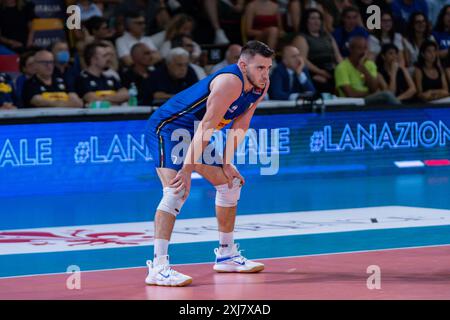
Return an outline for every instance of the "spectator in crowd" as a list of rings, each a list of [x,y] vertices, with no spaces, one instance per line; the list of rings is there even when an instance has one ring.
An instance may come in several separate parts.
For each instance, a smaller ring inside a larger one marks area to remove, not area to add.
[[[335,41],[333,37],[323,29],[323,15],[318,9],[307,9],[302,20],[302,34],[296,37],[293,41],[293,45],[297,47],[305,60],[307,67],[311,74],[315,87],[322,92],[334,92],[334,70],[337,64],[343,60]]]
[[[300,33],[300,28],[302,13],[302,3],[298,0],[286,0],[282,1],[277,1],[280,6],[280,12],[282,17],[283,23],[283,28],[286,32],[296,34]]]
[[[450,5],[446,5],[441,10],[434,28],[433,35],[439,47],[439,58],[443,61],[447,61],[447,58],[450,46]]]
[[[195,26],[194,21],[191,17],[185,14],[177,14],[173,19],[168,25],[167,29],[164,34],[164,41],[161,45],[160,52],[163,57],[167,56],[167,55],[172,48],[172,40],[176,37],[182,35],[187,35],[192,37],[192,33]],[[193,47],[192,56],[195,61],[200,57],[201,53],[201,49],[199,45],[195,42],[193,42]]]
[[[433,26],[437,24],[439,14],[443,8],[447,5],[450,5],[450,0],[428,0],[427,5],[428,5],[429,13],[429,19],[431,22]]]
[[[33,38],[34,34],[31,25],[32,21],[35,17],[34,8],[34,3],[22,0],[2,0],[0,3],[0,44],[1,44],[14,51],[20,53],[24,52],[26,48],[31,46],[33,42]]]
[[[417,89],[417,95],[420,100],[426,102],[443,98],[449,96],[448,84],[446,79],[446,75],[439,62],[438,51],[438,45],[433,41],[426,40],[422,44],[420,48],[419,56],[414,73],[414,78]]]
[[[241,26],[241,21],[245,6],[245,0],[203,0],[206,12],[206,13],[214,30],[214,38],[213,43],[218,44],[239,43],[242,41]],[[225,36],[224,38],[221,30],[223,30]]]
[[[417,12],[411,15],[409,20],[408,25],[405,42],[405,49],[406,65],[411,73],[414,69],[414,65],[418,60],[419,53],[419,49],[424,41],[428,40],[435,41],[434,37],[431,33],[430,25],[426,17],[423,13]]]
[[[54,74],[54,68],[55,62],[53,54],[49,51],[45,50],[41,50],[35,53],[34,58],[35,75],[26,81],[23,88],[22,96],[24,107],[28,108],[33,107],[83,107],[82,101],[75,92],[69,90],[63,78]]]
[[[355,6],[359,8],[361,17],[362,19],[362,24],[367,27],[367,20],[371,15],[372,17],[373,12],[367,10],[370,6],[375,5],[379,7],[382,13],[383,12],[391,12],[391,7],[390,2],[392,2],[392,0],[386,0],[388,1],[382,0],[357,0],[353,1]],[[369,47],[370,49],[370,44]]]
[[[0,110],[12,110],[17,108],[16,105],[16,97],[15,95],[13,82],[11,78],[8,74],[0,72]]]
[[[448,60],[443,64],[446,66],[445,69],[447,84],[450,84],[450,55],[448,55],[446,59]]]
[[[194,70],[189,65],[189,54],[184,48],[175,48],[170,50],[168,55],[166,57],[166,63],[158,67],[151,75],[151,86],[153,93],[153,100],[155,101],[167,100],[175,94],[189,87],[197,82],[198,80]]]
[[[325,20],[324,26],[327,31],[331,33],[337,28],[341,26],[342,22],[343,10],[348,7],[354,6],[354,1],[350,0],[321,0],[321,4],[322,3],[325,10],[324,17],[324,22]]]
[[[106,40],[110,40],[113,36],[113,31],[108,27],[107,20],[102,17],[96,16],[89,18],[84,24],[84,25],[92,39],[91,38],[89,42],[96,42]]]
[[[51,47],[51,51],[54,57],[55,61],[54,73],[56,77],[64,78],[68,91],[74,92],[75,86],[75,81],[77,77],[81,71],[70,63],[71,58],[67,42],[63,41],[55,41]]]
[[[100,43],[106,50],[106,54],[107,60],[106,67],[103,73],[106,76],[112,77],[116,79],[116,80],[120,82],[121,80],[119,73],[118,74],[119,68],[119,62],[116,51],[114,46],[111,42],[107,40],[102,40],[104,41],[100,41]]]
[[[397,99],[404,103],[413,102],[415,101],[414,97],[416,93],[416,88],[414,82],[407,69],[401,65],[399,57],[399,50],[393,43],[387,43],[382,46],[380,54],[378,55],[377,62],[378,71],[381,75],[386,84],[385,87],[395,95]]]
[[[131,66],[132,62],[130,54],[131,47],[135,44],[139,42],[145,43],[151,50],[157,51],[157,49],[150,37],[145,36],[145,20],[144,16],[140,13],[132,13],[127,16],[125,21],[126,31],[123,36],[122,36],[116,40],[116,46],[119,59],[123,62],[125,66]]]
[[[215,33],[214,44],[221,44],[226,45],[230,43],[230,41],[224,31],[221,27],[219,17],[219,0],[203,0],[204,7],[207,15],[210,21]],[[234,3],[235,4],[231,3],[230,9],[235,11],[236,13],[240,13],[244,10],[245,0],[239,0]]]
[[[102,12],[96,4],[91,0],[78,0],[77,4],[80,9],[80,15],[81,13],[80,19],[82,22],[87,20],[93,17],[100,17],[102,16]]]
[[[176,36],[182,34],[187,34],[191,35],[194,28],[194,20],[191,16],[184,14],[177,14],[168,22],[165,29],[159,32],[152,35],[151,38],[156,47],[161,51],[162,47],[165,42],[170,42]]]
[[[180,35],[171,40],[171,47],[174,48],[180,47],[185,49],[189,53],[190,57],[190,62],[189,66],[194,70],[199,81],[206,77],[206,73],[204,69],[199,65],[198,65],[196,60],[193,55],[194,47],[194,43],[191,36],[187,35]]]
[[[245,27],[244,25],[245,34],[248,39],[255,39],[266,43],[271,48],[276,49],[279,39],[285,35],[282,24],[282,20],[279,11],[279,5],[276,3],[269,0],[255,0],[247,4],[244,15]]]
[[[409,20],[411,15],[414,13],[419,12],[423,14],[427,20],[429,19],[428,6],[425,0],[393,0],[391,6],[393,15],[397,24],[398,31],[405,32],[404,28]]]
[[[22,94],[24,83],[34,75],[35,71],[34,56],[37,50],[28,50],[21,54],[19,60],[19,69],[21,74],[17,78],[15,83],[17,102],[18,106],[21,107],[23,106],[22,98]]]
[[[335,39],[341,54],[343,57],[347,57],[349,54],[349,41],[352,37],[359,36],[363,37],[367,39],[369,35],[366,29],[360,25],[361,23],[361,17],[359,11],[356,7],[345,7],[342,13],[342,25],[334,30],[333,35]]]
[[[338,94],[342,97],[360,98],[364,98],[366,104],[398,104],[400,103],[390,91],[379,91],[384,89],[382,80],[380,80],[381,76],[378,74],[376,65],[372,60],[368,59],[368,48],[367,39],[362,36],[356,36],[350,39],[349,46],[349,56],[337,65],[335,72],[335,80]]]
[[[282,60],[275,68],[270,77],[269,97],[273,100],[297,100],[301,93],[305,93],[314,94],[316,90],[312,82],[308,71],[306,67],[305,62],[297,48],[293,46],[284,46],[282,53]]]
[[[88,104],[94,101],[107,101],[114,105],[119,105],[127,101],[129,97],[128,90],[121,85],[120,81],[113,77],[104,75],[103,73],[108,65],[108,53],[107,48],[104,44],[96,43],[92,43],[86,46],[84,54],[84,59],[87,65],[86,69],[82,71],[76,82],[76,89],[80,97]]]
[[[134,64],[129,69],[122,74],[122,82],[124,86],[129,89],[134,82],[138,92],[138,105],[151,105],[152,100],[151,93],[151,88],[150,79],[152,68],[154,63],[151,50],[146,44],[142,43],[137,43],[132,47],[131,52],[131,57]]]
[[[213,73],[229,65],[237,63],[238,60],[241,52],[242,48],[243,47],[238,44],[234,44],[230,45],[225,53],[225,59],[213,66],[210,73]]]
[[[150,35],[156,32],[158,28],[158,22],[164,24],[164,21],[170,18],[169,11],[174,8],[172,2],[177,2],[172,0],[167,1],[167,0],[124,0],[115,7],[113,15],[115,18],[115,28],[120,35],[123,31],[126,23],[126,16],[130,13],[142,12],[146,22],[145,29],[144,31],[146,35]]]
[[[397,47],[398,51],[398,56],[401,66],[405,66],[404,48],[403,44],[404,40],[400,33],[395,32],[394,26],[393,15],[389,12],[381,12],[381,29],[374,29],[372,33],[369,37],[369,46],[370,58],[375,61],[377,57],[381,50],[382,45],[387,43],[393,44]]]
[[[322,21],[324,29],[328,32],[332,32],[333,31],[332,22],[332,18],[327,12],[324,8],[320,1],[313,0],[309,0],[301,1],[298,0],[293,2],[300,2],[300,12],[303,13],[302,16],[303,17],[307,10],[312,9],[319,11],[322,17]],[[302,24],[301,22],[300,27]]]

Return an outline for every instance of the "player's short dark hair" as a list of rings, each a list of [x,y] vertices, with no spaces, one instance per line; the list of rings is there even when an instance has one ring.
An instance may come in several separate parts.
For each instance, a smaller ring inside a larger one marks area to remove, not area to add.
[[[107,47],[107,45],[103,43],[99,42],[94,42],[87,45],[84,50],[83,55],[84,60],[87,66],[90,66],[92,57],[96,54],[96,51],[98,47]]]
[[[262,42],[255,40],[254,40],[247,42],[247,44],[242,48],[241,52],[241,56],[243,55],[247,55],[253,57],[257,54],[267,58],[272,58],[274,54],[274,50],[272,50],[269,46]]]

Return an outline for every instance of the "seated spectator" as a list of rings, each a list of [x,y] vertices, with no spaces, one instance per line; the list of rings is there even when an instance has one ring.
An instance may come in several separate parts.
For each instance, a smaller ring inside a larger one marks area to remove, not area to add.
[[[158,67],[151,75],[151,86],[153,93],[153,100],[166,100],[168,99],[177,93],[189,87],[197,82],[198,80],[194,70],[189,65],[189,54],[184,48],[175,48],[170,50],[166,58],[166,63]]]
[[[417,89],[417,95],[420,100],[426,102],[443,98],[449,96],[448,84],[447,82],[445,73],[440,65],[438,55],[438,45],[433,41],[426,40],[422,43],[417,64],[414,73],[414,78]]]
[[[354,1],[352,0],[321,0],[321,4],[322,3],[325,10],[324,15],[324,26],[325,30],[331,33],[338,27],[342,26],[342,21],[343,13],[344,9],[353,5]]]
[[[210,73],[213,73],[229,65],[237,63],[242,49],[242,46],[241,46],[237,44],[233,44],[228,47],[228,48],[225,54],[225,59],[213,66]]]
[[[145,35],[149,35],[156,32],[158,22],[165,23],[161,21],[170,18],[168,11],[172,11],[173,4],[172,3],[177,1],[169,0],[171,1],[163,0],[129,0],[123,1],[121,0],[113,10],[111,16],[114,16],[115,28],[120,36],[123,32],[126,18],[129,13],[143,12],[146,23]]]
[[[419,12],[423,14],[428,21],[429,19],[428,7],[425,0],[393,0],[391,6],[393,15],[398,28],[397,28],[401,33],[406,31],[404,28],[409,20],[411,15],[414,13]]]
[[[287,46],[283,48],[282,55],[282,60],[273,71],[270,77],[269,97],[273,100],[297,100],[301,92],[302,93],[307,93],[314,94],[316,91],[309,75],[309,73],[305,65],[305,62],[297,48],[293,46]]]
[[[12,110],[17,108],[16,105],[16,99],[15,95],[13,82],[11,78],[8,74],[0,72],[0,110]]]
[[[428,40],[435,41],[434,37],[431,34],[431,30],[430,25],[426,17],[423,13],[417,12],[411,15],[409,20],[408,25],[405,42],[405,48],[406,66],[411,74],[414,70],[414,66],[418,60],[419,53],[419,49],[424,41]]]
[[[277,3],[267,0],[256,0],[247,4],[244,15],[245,27],[244,26],[247,39],[255,39],[266,43],[271,48],[276,49],[280,38],[284,37],[285,33],[283,29],[281,17],[279,13],[279,6]]]
[[[286,0],[282,1],[277,1],[280,6],[280,12],[282,15],[284,30],[289,33],[297,34],[300,32],[300,28],[302,13],[303,9],[300,0]]]
[[[355,6],[359,8],[361,17],[362,19],[362,24],[367,27],[367,22],[368,18],[372,16],[372,11],[368,11],[367,9],[371,6],[375,5],[379,7],[382,13],[383,12],[391,12],[391,7],[390,2],[393,0],[355,0],[352,2],[356,5]],[[370,45],[369,43],[369,47],[370,49]]]
[[[403,103],[413,102],[415,101],[414,97],[416,93],[416,88],[414,82],[406,68],[401,65],[399,57],[399,50],[394,44],[388,43],[383,46],[377,60],[377,64],[378,70],[386,84],[386,88],[394,94],[398,100],[399,100]]]
[[[15,52],[21,53],[25,51],[28,47],[32,46],[34,33],[31,27],[32,21],[36,16],[34,12],[34,3],[30,1],[10,0],[6,1],[0,1],[0,44],[2,44]]]
[[[102,17],[96,16],[95,16],[85,21],[84,25],[92,38],[91,42],[106,40],[110,40],[111,39],[113,35],[113,31],[108,27],[107,20]]]
[[[194,70],[199,81],[206,77],[206,73],[204,69],[196,63],[198,62],[193,55],[194,47],[194,43],[191,36],[187,35],[180,35],[171,40],[171,44],[172,48],[175,48],[180,47],[188,51],[190,58],[190,62],[189,66]]]
[[[302,34],[296,37],[292,44],[297,47],[305,60],[307,67],[311,74],[315,87],[322,92],[334,92],[334,70],[337,64],[343,60],[333,36],[323,30],[323,17],[320,11],[316,9],[308,9],[305,13],[302,22]]]
[[[119,63],[114,45],[110,41],[106,40],[105,40],[99,42],[106,50],[107,63],[104,71],[102,73],[106,76],[113,77],[118,81],[120,82],[121,80],[119,73],[118,74],[119,68]]]
[[[151,92],[151,86],[150,81],[151,69],[154,63],[152,56],[152,51],[146,44],[142,43],[138,43],[133,46],[131,50],[131,56],[133,63],[132,67],[122,74],[122,82],[125,87],[129,89],[133,82],[135,84],[138,92],[138,105],[151,105],[152,101]]]
[[[166,57],[168,53],[172,48],[172,40],[176,37],[182,35],[187,35],[192,37],[192,33],[194,28],[194,20],[189,16],[185,14],[179,14],[174,17],[168,25],[166,31],[163,32],[164,40],[161,45],[160,51],[161,56]],[[201,54],[201,49],[199,45],[195,42],[193,42],[193,50],[192,55],[194,60],[198,59]]]
[[[71,62],[71,58],[67,42],[63,41],[57,41],[52,44],[51,49],[52,53],[54,57],[55,61],[54,73],[56,77],[60,77],[64,79],[67,86],[68,92],[75,92],[75,81],[81,70],[75,67]]]
[[[86,46],[84,54],[84,59],[87,64],[87,68],[82,71],[76,82],[76,90],[80,97],[88,104],[94,101],[108,101],[113,105],[119,105],[127,101],[129,97],[127,89],[123,87],[119,81],[113,77],[103,75],[103,73],[108,64],[108,55],[107,48],[105,45],[98,43],[93,43]]]
[[[442,9],[439,14],[433,33],[432,33],[439,47],[439,58],[443,61],[447,61],[447,58],[450,46],[450,5],[445,5]]]
[[[367,39],[369,35],[366,29],[360,25],[361,21],[361,17],[358,9],[354,7],[346,7],[342,13],[342,26],[338,27],[334,30],[333,35],[342,56],[346,58],[349,54],[349,40],[355,36],[359,36],[363,37]]]
[[[161,31],[150,36],[153,42],[159,51],[161,51],[163,45],[166,41],[170,41],[176,36],[180,34],[187,34],[191,35],[194,28],[194,20],[191,16],[184,14],[177,14],[168,22],[164,30]]]
[[[19,67],[21,74],[17,77],[15,86],[16,90],[16,94],[18,106],[21,107],[23,106],[22,95],[23,87],[25,82],[32,77],[35,73],[34,55],[38,51],[34,50],[29,50],[20,55],[19,62]]]
[[[214,44],[221,44],[226,45],[230,43],[230,41],[222,28],[220,24],[219,15],[219,0],[203,0],[204,7],[207,15],[210,21],[215,33]],[[230,2],[228,6],[230,11],[233,11],[237,13],[241,13],[243,11],[245,0],[238,0],[234,4]]]
[[[217,0],[213,1],[209,0],[203,0],[205,4],[210,6],[206,8],[207,14],[215,31],[214,38],[214,44],[239,43],[242,41],[241,28],[241,22],[242,16],[245,6],[245,0]],[[222,35],[221,28],[227,37],[222,39]],[[212,2],[213,4],[208,4]]]
[[[322,1],[310,0],[305,0],[301,1],[297,0],[295,1],[290,1],[291,3],[300,2],[300,11],[302,18],[301,16],[302,20],[304,18],[304,14],[307,10],[312,9],[318,10],[323,18],[322,20],[324,26],[324,30],[328,32],[332,32],[333,30],[332,24],[332,20],[331,16],[328,15],[322,4]],[[290,10],[294,9],[294,12],[290,12],[291,16],[295,13],[295,6],[293,9],[291,6]],[[301,22],[299,26],[299,28],[303,22]]]
[[[143,15],[139,13],[134,13],[127,16],[125,21],[126,31],[123,36],[119,37],[116,41],[116,46],[119,59],[123,62],[125,66],[131,66],[132,62],[130,55],[131,47],[135,44],[141,42],[146,44],[151,50],[157,51],[157,49],[150,37],[145,36],[145,19]]]
[[[369,46],[370,58],[375,61],[377,57],[381,50],[382,45],[390,43],[396,46],[399,52],[398,56],[401,66],[405,66],[404,48],[403,43],[404,41],[402,35],[399,33],[395,32],[393,21],[393,15],[389,12],[381,12],[381,29],[375,29],[369,37]]]
[[[81,17],[80,18],[82,22],[87,20],[93,17],[100,17],[102,16],[102,12],[97,5],[90,0],[78,0],[77,6],[78,5],[80,9],[80,10]]]
[[[436,25],[437,21],[438,21],[438,17],[441,11],[446,5],[450,5],[450,0],[429,0],[427,3],[428,7],[429,15],[428,17],[433,26]]]
[[[377,68],[374,62],[368,58],[368,46],[366,38],[361,36],[356,36],[350,39],[349,46],[349,56],[336,66],[335,73],[336,90],[341,97],[364,98],[366,104],[398,104],[400,103],[390,91],[380,91],[380,89],[385,89],[378,73]]]
[[[82,101],[75,92],[69,90],[65,82],[64,78],[58,76],[54,74],[54,68],[55,62],[53,54],[49,51],[45,50],[39,50],[34,56],[35,75],[26,81],[23,88],[22,96],[24,107],[28,108],[33,107],[82,107],[83,105]]]

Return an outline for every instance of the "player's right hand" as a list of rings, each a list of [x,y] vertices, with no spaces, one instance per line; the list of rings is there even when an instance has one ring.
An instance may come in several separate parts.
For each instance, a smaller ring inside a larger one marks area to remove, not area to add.
[[[170,187],[175,188],[176,188],[175,193],[177,194],[184,190],[183,198],[181,199],[186,200],[188,196],[190,191],[191,181],[191,172],[188,170],[180,169],[177,173],[175,177],[170,181]]]

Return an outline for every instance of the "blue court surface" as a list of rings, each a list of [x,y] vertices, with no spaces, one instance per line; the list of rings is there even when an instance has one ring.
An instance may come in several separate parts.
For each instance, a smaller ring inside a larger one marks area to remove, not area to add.
[[[243,171],[246,181],[239,204],[235,237],[248,258],[272,258],[385,249],[430,246],[450,244],[450,170],[448,166],[411,169],[373,175],[347,171],[319,174],[296,174],[287,172],[272,176],[262,176]],[[0,222],[0,277],[8,277],[66,272],[69,266],[76,265],[83,271],[122,268],[142,267],[152,255],[153,215],[161,195],[161,188],[154,178],[148,188],[107,192],[40,194],[17,197],[2,197],[2,218]],[[176,224],[169,253],[173,264],[212,262],[214,258],[213,250],[217,245],[217,227],[214,217],[214,204],[215,190],[203,179],[194,177],[190,196]],[[142,181],[151,178],[142,175]]]

